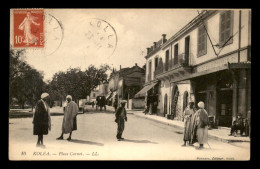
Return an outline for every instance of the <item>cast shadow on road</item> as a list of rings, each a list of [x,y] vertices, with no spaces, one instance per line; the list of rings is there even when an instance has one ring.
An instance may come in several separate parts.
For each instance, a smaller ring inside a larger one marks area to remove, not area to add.
[[[135,140],[125,139],[122,141],[127,142],[140,143],[146,143],[155,144],[159,144],[156,142],[152,142],[148,140]]]
[[[96,145],[99,146],[104,146],[104,144],[95,142],[88,141],[75,139],[71,139],[69,142],[77,143],[82,144]]]

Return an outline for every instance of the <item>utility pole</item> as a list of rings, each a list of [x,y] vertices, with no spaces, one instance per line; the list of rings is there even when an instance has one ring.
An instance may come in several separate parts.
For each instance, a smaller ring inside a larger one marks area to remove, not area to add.
[[[203,25],[209,39],[214,52],[217,57],[218,55],[215,50],[214,46],[209,35],[205,25],[202,19],[201,20],[201,21]],[[200,15],[199,11],[197,11],[199,15]]]

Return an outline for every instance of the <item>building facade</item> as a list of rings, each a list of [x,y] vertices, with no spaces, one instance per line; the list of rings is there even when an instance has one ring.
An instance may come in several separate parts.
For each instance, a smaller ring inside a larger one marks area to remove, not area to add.
[[[127,100],[127,108],[129,108],[129,101],[130,99],[134,99],[135,94],[141,89],[145,81],[145,73],[144,69],[135,64],[135,66],[131,67],[123,68],[122,69],[120,65],[120,70],[116,71],[115,69],[111,74],[109,80],[108,89],[110,92],[110,98],[107,98],[111,100],[111,106],[116,100],[118,103],[122,100]],[[135,102],[139,102],[138,99],[136,101],[132,100],[131,103],[135,105]]]
[[[193,101],[197,105],[198,101],[203,101],[209,116],[213,118],[216,125],[230,127],[232,123],[240,112],[245,118],[251,105],[251,10],[204,10],[196,17],[181,29],[169,39],[160,43],[154,43],[154,46],[147,49],[146,62],[146,78],[145,85],[148,90],[145,95],[148,98],[149,93],[155,93],[157,104],[153,105],[154,112],[159,115],[179,120],[183,120],[183,111],[187,106],[189,101]]]

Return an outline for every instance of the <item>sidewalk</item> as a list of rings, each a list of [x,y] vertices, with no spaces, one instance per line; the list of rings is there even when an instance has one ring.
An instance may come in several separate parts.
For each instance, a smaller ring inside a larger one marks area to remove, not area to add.
[[[230,133],[230,128],[222,128],[220,127],[217,129],[208,130],[208,134],[209,138],[228,143],[235,142],[250,142],[250,138],[248,137],[244,137],[238,136],[236,137],[232,136],[228,136]],[[144,111],[134,111],[128,110],[130,111],[136,116],[143,118],[145,118],[151,120],[168,125],[172,126],[176,128],[184,130],[184,122],[180,121],[167,119],[164,117],[159,116],[155,115],[151,115],[147,114],[146,116],[143,112]]]

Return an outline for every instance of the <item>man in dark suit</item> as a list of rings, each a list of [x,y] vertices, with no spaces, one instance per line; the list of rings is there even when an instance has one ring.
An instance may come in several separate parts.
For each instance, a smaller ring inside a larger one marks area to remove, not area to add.
[[[51,122],[49,105],[47,103],[49,99],[49,94],[47,93],[43,93],[41,96],[41,98],[37,103],[35,111],[33,118],[33,135],[38,135],[38,138],[36,146],[39,147],[45,148],[45,146],[43,143],[43,135],[47,135],[48,134],[48,130],[51,130]]]
[[[245,128],[244,123],[242,116],[243,115],[239,113],[237,119],[234,121],[232,126],[231,127],[231,131],[229,135],[230,136],[232,136],[234,132],[235,136],[236,136],[237,130],[240,130],[240,135],[242,136],[243,133]]]
[[[125,125],[125,121],[127,121],[127,115],[125,107],[125,103],[127,102],[123,101],[122,100],[121,105],[117,110],[115,115],[116,119],[115,121],[118,125],[117,131],[117,135],[116,136],[119,142],[120,141],[124,139],[123,137],[122,139],[122,134],[124,130]]]

